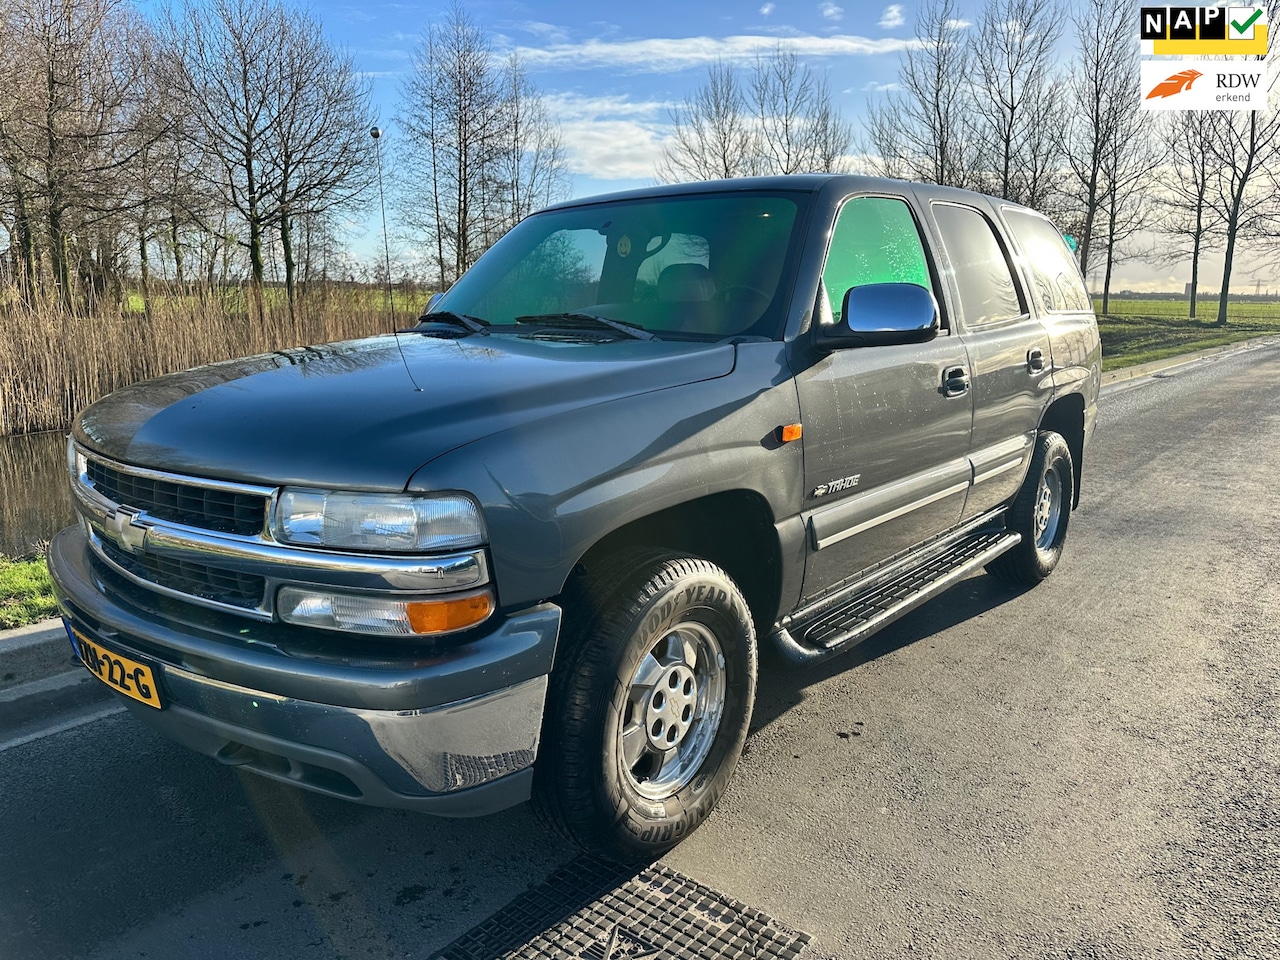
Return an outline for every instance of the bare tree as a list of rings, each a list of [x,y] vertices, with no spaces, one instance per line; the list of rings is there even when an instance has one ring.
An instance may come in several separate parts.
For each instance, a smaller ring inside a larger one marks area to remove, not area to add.
[[[672,113],[672,137],[658,165],[658,176],[666,181],[723,179],[751,175],[754,171],[754,134],[748,118],[746,99],[737,74],[731,64],[717,63],[709,67],[706,81]]]
[[[279,104],[275,104],[265,152],[270,162],[286,289],[291,311],[295,306],[297,263],[293,231],[297,218],[319,215],[358,203],[372,186],[374,173],[373,143],[368,131],[373,122],[370,82],[359,75],[350,56],[333,48],[324,38],[318,20],[293,12],[282,23],[281,56],[287,61],[280,75]]]
[[[1213,116],[1207,142],[1211,173],[1207,202],[1224,236],[1224,262],[1217,317],[1217,325],[1226,326],[1230,282],[1239,241],[1265,235],[1274,220],[1273,205],[1276,199],[1270,188],[1268,173],[1280,160],[1280,97],[1273,88],[1269,111],[1222,112]]]
[[[1189,288],[1189,317],[1196,319],[1200,262],[1206,243],[1215,236],[1217,226],[1209,207],[1209,192],[1213,171],[1209,140],[1212,132],[1212,115],[1206,112],[1188,111],[1176,113],[1163,130],[1167,144],[1167,169],[1170,175],[1162,180],[1164,189],[1158,200],[1160,212],[1160,231],[1175,241],[1173,253],[1180,259],[1189,255],[1191,260],[1191,278]]]
[[[1144,256],[1148,251],[1130,249],[1130,244],[1150,225],[1152,216],[1151,188],[1153,171],[1161,164],[1151,137],[1149,116],[1132,109],[1120,115],[1116,132],[1102,158],[1101,177],[1106,186],[1106,192],[1102,199],[1100,213],[1104,225],[1105,237],[1102,297],[1102,313],[1108,313],[1113,272],[1116,264],[1133,257]]]
[[[129,189],[129,174],[137,157],[155,135],[141,121],[150,44],[148,28],[132,10],[117,0],[14,0],[4,12],[4,71],[15,86],[5,90],[11,106],[0,109],[0,157],[7,169],[16,212],[14,219],[25,286],[34,287],[38,271],[38,241],[43,240],[58,301],[67,310],[74,309],[77,280],[83,281],[86,298],[116,282],[120,217],[138,200]]]
[[[415,55],[413,69],[402,88],[402,108],[397,120],[405,134],[398,151],[400,217],[408,226],[430,238],[440,287],[451,285],[501,233],[531,209],[563,195],[568,185],[558,128],[549,120],[540,95],[515,57],[499,65],[487,36],[458,3],[443,21],[431,24]]]
[[[274,0],[210,0],[202,5],[188,0],[180,15],[169,14],[165,32],[176,55],[175,87],[181,91],[192,146],[209,161],[192,171],[205,177],[221,202],[244,222],[245,232],[240,241],[248,252],[255,305],[260,316],[263,310],[264,249],[273,231],[279,235],[291,307],[297,270],[291,230],[296,217],[357,201],[371,185],[372,157],[367,131],[372,121],[368,83],[360,79],[350,58],[326,43],[316,19]]]
[[[1055,45],[1061,29],[1052,0],[988,0],[979,17],[978,28],[968,47],[977,68],[977,86],[972,103],[978,161],[985,190],[1007,199],[1039,206],[1053,190],[1051,180],[1058,169],[1055,145],[1062,140],[1054,132],[1054,124],[1060,121],[1062,111],[1056,107],[1059,85],[1054,75]]]
[[[959,9],[954,0],[928,0],[916,13],[915,36],[920,45],[904,52],[897,77],[901,91],[891,93],[878,103],[869,103],[864,128],[863,150],[874,174],[962,187],[972,184],[968,118],[971,110],[970,80]]]
[[[672,114],[674,133],[656,169],[660,178],[668,181],[807,172],[830,172],[842,170],[852,137],[852,127],[836,110],[825,78],[806,66],[795,53],[776,46],[771,52],[758,54],[745,87],[731,66],[718,63],[709,68],[706,82]]]
[[[795,52],[776,47],[767,55],[757,54],[751,81],[750,107],[753,115],[756,145],[755,153],[757,173],[790,174],[804,172],[831,172],[837,168],[852,139],[852,128],[834,109],[826,79],[802,63]]]
[[[1109,187],[1103,176],[1104,160],[1111,155],[1123,117],[1136,109],[1133,92],[1136,88],[1137,53],[1129,33],[1117,25],[1128,23],[1133,8],[1123,0],[1086,0],[1073,19],[1079,60],[1066,83],[1064,111],[1067,118],[1060,130],[1061,153],[1069,173],[1064,188],[1073,207],[1069,212],[1079,231],[1079,262],[1087,276],[1095,243],[1096,223]]]
[[[499,72],[499,87],[502,109],[502,141],[487,176],[488,186],[487,194],[493,205],[486,222],[490,226],[484,240],[487,247],[524,217],[560,198],[567,192],[566,163],[560,129],[552,121],[540,93],[529,78],[517,54],[511,53]]]

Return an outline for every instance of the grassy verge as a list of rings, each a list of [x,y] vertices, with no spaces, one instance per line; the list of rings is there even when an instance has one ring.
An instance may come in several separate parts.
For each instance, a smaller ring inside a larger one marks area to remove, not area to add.
[[[34,623],[55,615],[56,611],[50,579],[43,557],[26,560],[12,560],[0,557],[0,629],[8,629]]]
[[[1280,317],[1269,318],[1231,319],[1227,327],[1221,327],[1210,321],[1164,316],[1110,316],[1099,316],[1098,323],[1103,347],[1103,371],[1112,370],[1271,334],[1280,334]]]

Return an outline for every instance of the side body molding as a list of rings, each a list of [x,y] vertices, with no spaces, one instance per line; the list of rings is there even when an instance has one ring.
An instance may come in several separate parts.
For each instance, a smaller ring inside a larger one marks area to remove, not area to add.
[[[958,458],[937,467],[917,473],[897,482],[845,499],[831,506],[813,511],[808,518],[812,549],[821,550],[855,535],[944,499],[967,491],[972,481],[973,469],[969,458]]]

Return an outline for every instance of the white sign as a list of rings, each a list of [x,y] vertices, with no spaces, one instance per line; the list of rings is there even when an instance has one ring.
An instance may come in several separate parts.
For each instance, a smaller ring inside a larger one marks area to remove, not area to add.
[[[1268,101],[1269,79],[1266,62],[1253,60],[1143,60],[1141,64],[1140,110],[1189,110],[1198,111],[1221,110],[1266,110]]]

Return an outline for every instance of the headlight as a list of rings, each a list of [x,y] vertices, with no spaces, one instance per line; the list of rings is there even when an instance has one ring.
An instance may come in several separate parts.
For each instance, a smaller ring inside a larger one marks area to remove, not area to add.
[[[486,620],[495,609],[492,592],[485,590],[465,595],[418,599],[399,599],[376,595],[339,592],[316,587],[287,587],[280,588],[277,600],[277,611],[282,621],[325,629],[391,636],[420,636],[445,634],[469,628]]]
[[[274,527],[277,540],[293,544],[377,552],[431,552],[467,548],[484,544],[485,538],[479,508],[471,499],[460,495],[425,496],[327,491],[298,488],[284,488],[278,497]]]

